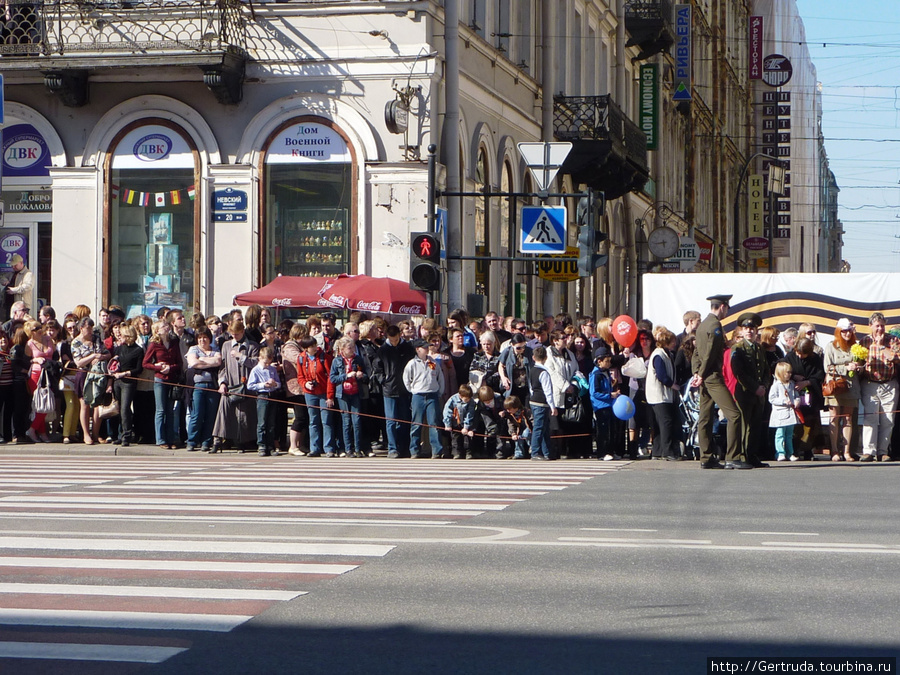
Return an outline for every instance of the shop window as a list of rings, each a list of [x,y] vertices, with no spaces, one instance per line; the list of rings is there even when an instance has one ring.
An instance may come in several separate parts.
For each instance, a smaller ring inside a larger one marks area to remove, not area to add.
[[[276,133],[267,150],[264,170],[266,211],[263,253],[264,284],[280,275],[332,277],[354,271],[354,230],[351,220],[353,174],[350,151],[342,136],[331,127],[313,121],[292,124]]]
[[[110,212],[108,247],[108,302],[125,308],[129,316],[146,313],[152,316],[162,306],[190,311],[196,306],[196,277],[198,253],[196,249],[196,173],[194,152],[182,134],[168,126],[144,125],[126,133],[115,147],[109,177]]]
[[[485,199],[478,197],[475,201],[475,253],[480,258],[476,263],[475,288],[476,293],[487,297],[490,274],[490,259],[488,208]],[[475,170],[475,191],[482,191],[489,179],[487,157],[485,150],[482,146],[479,150]]]

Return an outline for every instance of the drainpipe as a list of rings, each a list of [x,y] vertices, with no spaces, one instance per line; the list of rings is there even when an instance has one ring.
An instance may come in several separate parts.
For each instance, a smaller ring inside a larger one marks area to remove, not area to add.
[[[554,5],[559,0],[543,0],[541,7],[541,49],[542,123],[542,141],[547,142],[555,141],[553,124],[554,116],[554,96],[558,88],[556,80],[555,60],[556,42],[555,32],[556,28]],[[540,312],[536,312],[534,308],[530,308],[532,316],[536,320],[542,319],[545,313],[545,308],[559,306],[554,300],[554,293],[551,285],[543,283],[542,306]]]
[[[459,32],[459,0],[447,0],[445,4],[445,115],[443,137],[444,152],[447,181],[447,191],[459,193],[461,189],[460,162]],[[452,252],[459,255],[463,255],[462,218],[462,203],[460,197],[447,197],[448,219],[448,246]],[[465,306],[465,299],[462,295],[462,261],[450,260],[448,264],[447,284],[448,288],[446,296],[450,307]]]

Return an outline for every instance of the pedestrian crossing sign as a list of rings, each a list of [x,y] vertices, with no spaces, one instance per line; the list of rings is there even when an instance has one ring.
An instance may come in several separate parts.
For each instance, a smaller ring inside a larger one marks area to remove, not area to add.
[[[566,249],[566,232],[567,214],[565,206],[523,207],[521,217],[520,253],[564,253]]]

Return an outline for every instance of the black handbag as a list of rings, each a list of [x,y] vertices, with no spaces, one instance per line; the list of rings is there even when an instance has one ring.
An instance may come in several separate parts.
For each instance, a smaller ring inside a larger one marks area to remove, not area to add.
[[[227,392],[229,400],[232,404],[238,404],[243,401],[247,393],[246,384],[244,381],[239,384],[228,387]]]
[[[565,397],[565,406],[561,416],[561,422],[576,425],[584,424],[588,420],[588,415],[584,399],[576,393],[567,393]]]

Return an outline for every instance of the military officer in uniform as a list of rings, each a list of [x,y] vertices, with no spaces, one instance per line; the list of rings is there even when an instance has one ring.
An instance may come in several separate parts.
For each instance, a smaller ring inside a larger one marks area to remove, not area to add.
[[[752,465],[743,461],[741,446],[741,416],[732,396],[725,383],[722,372],[726,341],[720,321],[728,314],[731,295],[715,295],[706,299],[710,302],[710,313],[701,323],[696,333],[696,346],[692,361],[693,377],[691,385],[699,388],[699,408],[698,437],[701,455],[701,469],[751,469]],[[714,418],[714,404],[720,408],[727,421],[726,463],[723,467],[714,454],[714,444],[712,433]]]
[[[762,462],[768,430],[768,421],[765,415],[765,407],[768,391],[772,381],[772,375],[764,352],[757,340],[757,331],[763,321],[758,314],[751,312],[742,313],[737,321],[739,339],[733,347],[733,371],[737,381],[734,398],[742,417],[742,443],[746,461],[755,467],[768,466]]]

